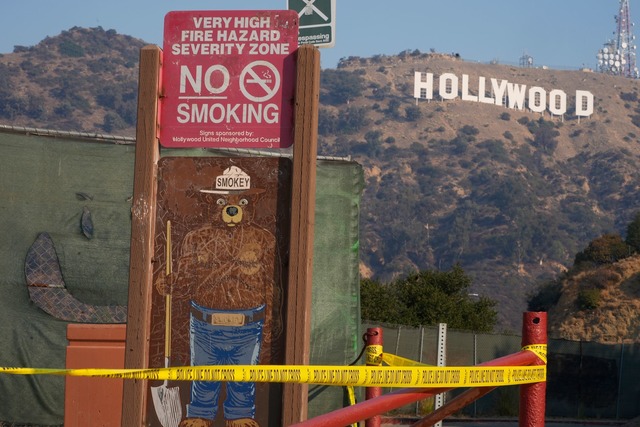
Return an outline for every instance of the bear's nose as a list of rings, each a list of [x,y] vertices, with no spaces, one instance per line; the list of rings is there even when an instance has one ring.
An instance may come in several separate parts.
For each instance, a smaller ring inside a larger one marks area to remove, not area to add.
[[[234,216],[238,214],[238,208],[234,206],[230,206],[226,208],[226,213],[230,216]]]

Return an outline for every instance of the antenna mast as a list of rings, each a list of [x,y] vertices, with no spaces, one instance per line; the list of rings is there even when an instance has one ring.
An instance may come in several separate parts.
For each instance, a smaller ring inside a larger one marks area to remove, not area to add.
[[[603,73],[631,78],[639,78],[640,74],[636,65],[636,52],[635,37],[632,30],[633,24],[630,19],[629,4],[630,0],[620,0],[620,4],[618,13],[615,17],[616,25],[616,30],[614,33],[614,39],[608,41],[598,52],[597,57],[598,63],[597,70]]]

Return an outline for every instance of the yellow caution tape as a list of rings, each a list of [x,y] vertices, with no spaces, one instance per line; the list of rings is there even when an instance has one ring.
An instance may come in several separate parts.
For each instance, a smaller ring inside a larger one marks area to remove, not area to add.
[[[13,368],[8,367],[0,368],[0,373],[26,375],[41,374],[92,377],[132,379],[183,381],[216,381],[293,383],[347,386],[408,387],[438,387],[449,388],[483,386],[500,386],[533,383],[546,381],[546,365],[518,367],[509,366],[440,367],[418,366],[408,367],[347,366],[295,366],[261,365],[240,366],[236,365],[218,365],[214,366],[198,366],[146,369],[59,369]]]
[[[381,365],[382,363],[383,345],[368,345],[365,349],[365,363],[368,365]]]
[[[348,402],[350,406],[354,405],[357,403],[356,400],[355,391],[353,386],[349,385],[350,386],[346,386],[347,393],[348,397]]]
[[[547,362],[547,345],[545,344],[537,344],[533,345],[524,346],[521,350],[527,350],[532,352],[536,354],[540,359],[544,361],[545,365]]]
[[[392,354],[388,353],[382,353],[382,361],[389,366],[399,367],[402,366],[429,366],[431,365],[424,364],[416,361]]]
[[[346,388],[348,396],[348,401],[350,406],[352,406],[356,404],[356,400],[355,391],[353,386],[346,386]],[[352,426],[350,427],[358,427],[358,423],[354,423],[350,425]]]

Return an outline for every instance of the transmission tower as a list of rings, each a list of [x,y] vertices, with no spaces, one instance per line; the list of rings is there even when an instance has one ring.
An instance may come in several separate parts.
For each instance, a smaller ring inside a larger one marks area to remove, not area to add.
[[[532,68],[534,64],[534,62],[533,57],[524,52],[522,57],[520,57],[519,62],[520,67],[525,68]]]
[[[629,4],[630,0],[620,0],[620,4],[618,13],[615,17],[616,25],[616,30],[614,33],[614,39],[608,41],[598,52],[597,57],[598,65],[597,67],[598,71],[608,74],[622,76],[630,78],[639,78],[640,74],[636,65],[636,52],[635,37],[632,30],[633,24],[630,19]]]

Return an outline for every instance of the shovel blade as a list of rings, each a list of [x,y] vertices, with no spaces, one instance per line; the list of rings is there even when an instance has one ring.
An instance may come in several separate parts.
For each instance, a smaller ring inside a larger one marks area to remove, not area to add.
[[[151,387],[151,394],[156,414],[160,422],[163,427],[178,427],[179,424],[182,418],[182,409],[178,387],[169,388],[165,384],[155,387]]]

